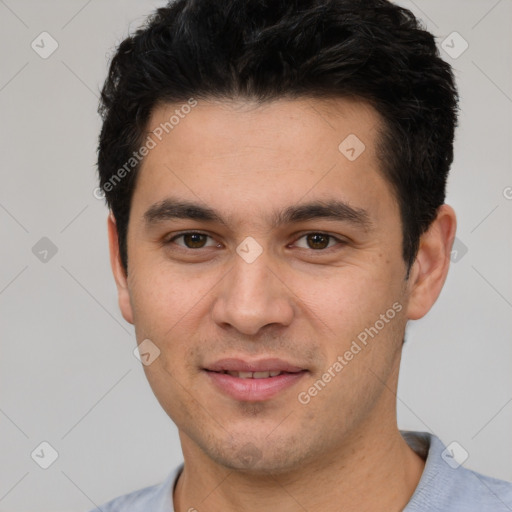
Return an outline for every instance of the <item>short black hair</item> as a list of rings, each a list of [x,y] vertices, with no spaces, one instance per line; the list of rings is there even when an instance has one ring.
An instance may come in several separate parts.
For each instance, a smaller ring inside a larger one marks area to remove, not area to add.
[[[379,137],[378,152],[383,174],[389,183],[400,208],[403,238],[402,253],[409,270],[416,257],[421,234],[427,230],[444,201],[447,177],[453,158],[453,139],[457,122],[458,96],[452,69],[440,56],[433,35],[426,30],[409,10],[385,0],[176,0],[155,11],[142,28],[121,42],[110,64],[109,73],[102,90],[99,111],[103,119],[98,149],[98,166],[101,188],[117,223],[122,264],[128,272],[127,231],[132,197],[140,164],[138,150],[144,142],[150,115],[160,104],[208,100],[245,99],[262,103],[284,98],[356,97],[366,101],[381,115],[384,127]]]

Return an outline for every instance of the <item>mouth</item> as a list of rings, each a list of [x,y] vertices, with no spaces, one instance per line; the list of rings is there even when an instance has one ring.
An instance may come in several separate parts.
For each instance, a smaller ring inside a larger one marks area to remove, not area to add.
[[[247,361],[239,359],[224,359],[216,362],[203,369],[216,390],[238,401],[264,401],[284,392],[293,386],[304,377],[308,370],[279,359],[270,359],[255,361]]]
[[[273,371],[268,370],[268,371],[249,372],[241,371],[230,371],[224,370],[220,372],[214,372],[219,373],[225,374],[242,379],[264,379],[276,377],[285,373],[299,373],[297,372]]]

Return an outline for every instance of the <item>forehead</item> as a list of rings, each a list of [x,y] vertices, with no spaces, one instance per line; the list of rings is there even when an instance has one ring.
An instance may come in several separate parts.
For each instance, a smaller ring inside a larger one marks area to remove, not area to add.
[[[188,102],[160,105],[153,112],[147,126],[146,136],[155,143],[142,163],[134,196],[134,203],[153,204],[170,196],[198,200],[226,211],[251,207],[253,212],[313,199],[330,200],[334,196],[348,203],[358,201],[371,205],[376,215],[381,208],[387,207],[391,197],[390,186],[382,177],[376,146],[382,124],[381,118],[371,106],[358,99],[282,99],[261,104],[247,101],[224,100]]]
[[[193,146],[192,156],[222,157],[227,151],[238,152],[242,146],[249,150],[258,144],[260,149],[275,150],[289,158],[294,154],[298,157],[307,152],[310,158],[318,154],[320,149],[329,149],[329,153],[337,154],[339,143],[351,134],[365,141],[367,158],[373,156],[374,145],[383,124],[380,116],[374,108],[364,101],[353,98],[309,98],[289,99],[283,98],[262,103],[245,100],[212,100],[195,102],[195,106],[190,107],[190,101],[180,103],[159,105],[153,111],[147,126],[147,133],[155,137],[174,141],[174,151],[189,151]]]

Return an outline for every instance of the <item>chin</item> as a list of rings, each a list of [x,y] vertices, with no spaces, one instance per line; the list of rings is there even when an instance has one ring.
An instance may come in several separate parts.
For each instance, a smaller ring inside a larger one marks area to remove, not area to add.
[[[268,476],[270,474],[277,474],[290,472],[297,468],[307,457],[307,453],[297,453],[296,449],[299,445],[295,442],[283,443],[282,439],[275,443],[271,443],[264,437],[260,442],[256,441],[253,437],[251,441],[237,443],[237,446],[222,447],[220,450],[212,450],[212,445],[205,450],[208,456],[218,464],[226,468],[234,471],[256,475]]]

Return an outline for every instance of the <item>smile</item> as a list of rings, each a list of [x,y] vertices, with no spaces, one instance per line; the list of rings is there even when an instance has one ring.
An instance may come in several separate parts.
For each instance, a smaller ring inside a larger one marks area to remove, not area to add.
[[[233,371],[225,371],[219,372],[217,373],[222,373],[227,374],[233,377],[237,377],[243,379],[263,379],[271,377],[276,377],[284,373],[288,373],[289,372],[275,371],[261,371],[255,372]]]
[[[306,370],[299,370],[291,372],[276,370],[245,371],[223,370],[219,371],[205,370],[204,372],[215,390],[237,401],[262,401],[269,400],[282,394],[300,381],[309,372]]]

